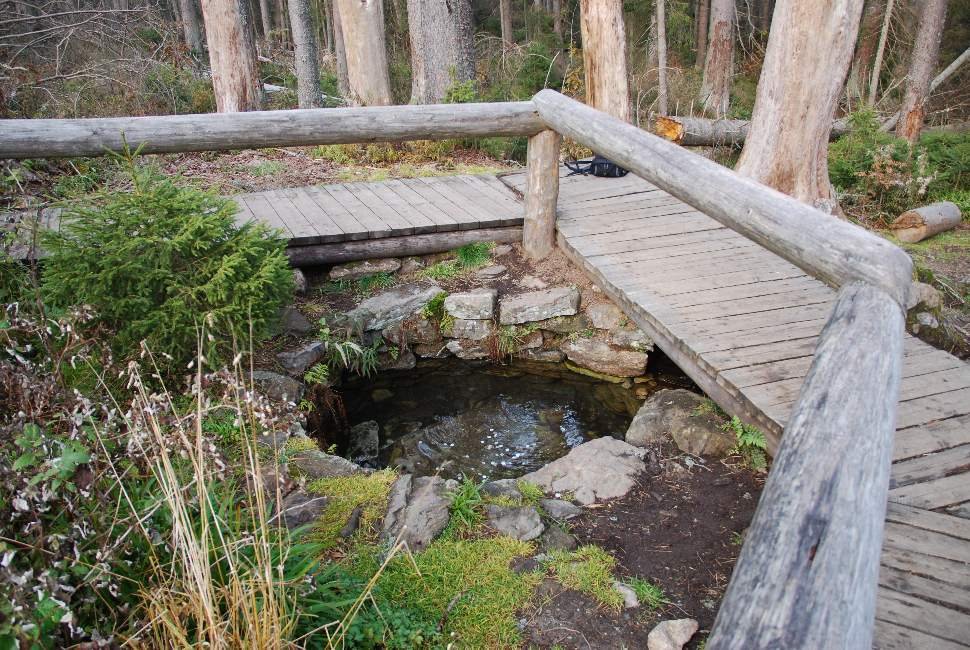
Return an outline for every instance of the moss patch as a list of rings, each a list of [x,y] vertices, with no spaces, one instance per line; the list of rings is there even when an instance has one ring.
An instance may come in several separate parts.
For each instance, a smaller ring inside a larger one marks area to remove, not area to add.
[[[616,565],[615,559],[598,546],[586,545],[572,552],[554,551],[550,553],[546,566],[564,586],[586,593],[608,608],[619,610],[623,604],[623,597],[612,587],[615,580],[613,572]]]
[[[354,509],[361,505],[362,509],[359,528],[353,537],[356,542],[372,539],[377,528],[376,524],[381,520],[385,513],[391,485],[398,476],[393,469],[385,469],[368,475],[360,474],[350,476],[319,479],[310,483],[307,488],[310,493],[329,497],[328,506],[317,523],[316,535],[326,548],[332,548],[338,544],[338,533],[347,522]]]

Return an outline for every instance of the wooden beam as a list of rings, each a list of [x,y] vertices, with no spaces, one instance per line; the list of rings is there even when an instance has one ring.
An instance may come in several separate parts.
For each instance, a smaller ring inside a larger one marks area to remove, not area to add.
[[[559,156],[561,136],[553,130],[545,130],[529,138],[527,156],[526,187],[524,199],[523,248],[526,255],[534,260],[543,259],[551,253],[555,246],[555,232],[556,210],[559,187]]]
[[[878,577],[903,351],[904,317],[894,299],[879,288],[853,281],[843,287],[821,337],[814,360],[788,423],[707,646],[713,650],[779,647],[871,649]]]
[[[420,255],[450,251],[463,245],[474,242],[512,243],[522,241],[522,227],[504,227],[445,232],[326,244],[310,245],[289,247],[286,252],[292,266],[298,267],[342,263],[352,261],[375,258]]]
[[[548,89],[539,92],[533,99],[543,120],[549,127],[605,156],[714,219],[793,263],[812,275],[836,287],[858,280],[869,282],[885,291],[905,310],[911,280],[912,262],[906,253],[886,240],[736,173],[663,139]]]
[[[141,146],[143,153],[161,153],[338,144],[506,136],[533,136],[544,128],[532,102],[523,102],[428,105],[407,105],[361,108],[340,108],[136,117],[77,119],[20,119],[0,120],[0,158],[102,156],[108,151],[120,151],[125,139],[132,149]]]

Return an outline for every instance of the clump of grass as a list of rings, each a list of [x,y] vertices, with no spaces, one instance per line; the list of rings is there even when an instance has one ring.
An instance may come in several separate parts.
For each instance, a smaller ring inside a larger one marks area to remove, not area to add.
[[[425,305],[421,310],[421,316],[428,320],[440,322],[443,318],[445,313],[444,308],[444,302],[447,296],[447,292],[440,292]]]
[[[517,486],[522,497],[523,503],[528,505],[535,506],[539,503],[541,499],[545,498],[545,494],[542,488],[535,484],[524,480],[517,480]]]
[[[346,145],[322,145],[315,148],[311,151],[311,157],[314,158],[326,159],[337,164],[348,164],[354,161]]]
[[[691,415],[693,416],[714,415],[725,419],[728,417],[725,411],[712,400],[705,397],[701,403],[694,409]]]
[[[767,443],[764,433],[755,427],[743,423],[738,417],[734,416],[730,421],[724,424],[722,428],[727,431],[734,431],[736,442],[733,452],[743,457],[748,466],[757,471],[761,471],[767,469]]]
[[[378,272],[378,273],[360,278],[356,282],[356,293],[358,297],[366,297],[377,291],[393,287],[396,281],[394,275],[388,272]]]
[[[639,601],[652,609],[656,609],[669,602],[666,597],[661,587],[652,583],[637,577],[632,577],[624,581],[636,594]]]
[[[618,611],[623,606],[623,597],[612,587],[615,580],[613,573],[616,562],[607,552],[596,546],[588,545],[571,552],[563,551],[554,551],[550,553],[545,565],[554,572],[555,576],[565,586],[586,593],[605,606]]]
[[[459,486],[451,495],[452,501],[450,509],[452,533],[458,533],[472,530],[482,523],[483,517],[481,510],[483,499],[481,492],[482,483],[477,483],[466,475]]]
[[[308,484],[307,489],[310,493],[329,497],[327,507],[315,528],[315,537],[326,550],[336,546],[339,540],[338,534],[354,510],[359,505],[362,509],[359,528],[355,536],[359,539],[372,535],[376,524],[384,515],[391,486],[398,475],[391,469],[384,469],[368,475],[360,474],[350,476],[319,479]]]
[[[463,270],[457,260],[442,260],[424,269],[421,273],[424,277],[437,280],[447,280],[462,276]]]
[[[521,326],[513,325],[505,326],[499,329],[497,333],[497,344],[499,354],[503,356],[511,355],[517,352],[527,337],[539,329],[539,324],[533,322]]]
[[[285,170],[285,166],[283,163],[276,161],[263,161],[249,166],[249,170],[252,175],[259,177],[275,175]]]
[[[496,245],[492,242],[474,242],[465,245],[455,250],[455,254],[458,262],[462,269],[468,270],[478,268],[488,263],[491,259],[491,250]]]

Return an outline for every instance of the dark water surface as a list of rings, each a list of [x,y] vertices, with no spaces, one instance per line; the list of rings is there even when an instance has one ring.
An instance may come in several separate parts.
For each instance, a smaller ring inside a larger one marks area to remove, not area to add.
[[[555,364],[521,362],[507,366],[448,359],[422,362],[415,370],[388,372],[370,380],[356,379],[341,389],[351,425],[372,419],[380,425],[380,466],[395,466],[417,475],[439,474],[449,479],[466,475],[476,480],[518,477],[566,454],[571,448],[590,439],[607,435],[622,438],[640,403],[630,388],[580,375]],[[675,385],[652,376],[646,384],[655,389]]]

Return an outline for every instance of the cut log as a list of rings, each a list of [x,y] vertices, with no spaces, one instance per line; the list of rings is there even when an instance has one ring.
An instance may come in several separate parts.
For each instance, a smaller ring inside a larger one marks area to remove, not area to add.
[[[527,256],[532,259],[543,259],[551,253],[555,246],[555,224],[559,185],[559,154],[562,137],[553,130],[546,130],[529,138],[527,157],[527,181],[525,197],[525,210],[523,230],[523,248]]]
[[[921,241],[936,234],[956,227],[961,221],[961,212],[957,205],[951,202],[943,201],[904,212],[889,225],[895,235],[901,242],[912,243]]]
[[[744,143],[751,122],[747,120],[711,119],[700,117],[671,116],[659,115],[655,122],[655,132],[662,137],[683,146],[699,146],[740,145]],[[846,120],[836,120],[833,125],[829,138],[833,140],[848,132],[849,126]]]

